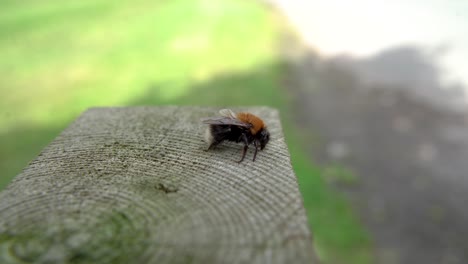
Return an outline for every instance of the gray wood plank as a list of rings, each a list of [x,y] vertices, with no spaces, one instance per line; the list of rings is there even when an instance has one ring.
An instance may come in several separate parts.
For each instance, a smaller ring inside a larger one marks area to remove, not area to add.
[[[160,107],[97,108],[88,110],[66,129],[29,164],[0,195],[0,263],[16,263],[21,261],[43,263],[316,263],[312,242],[296,178],[292,170],[277,110],[265,107],[243,108],[265,119],[271,134],[271,140],[264,151],[259,152],[256,162],[252,162],[253,150],[249,151],[244,162],[238,164],[242,146],[234,143],[223,144],[213,151],[205,151],[207,146],[203,139],[204,127],[199,118],[217,115],[216,108],[166,106]]]

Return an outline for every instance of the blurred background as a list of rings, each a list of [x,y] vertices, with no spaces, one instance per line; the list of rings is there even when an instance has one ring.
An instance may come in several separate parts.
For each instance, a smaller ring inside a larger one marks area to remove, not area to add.
[[[285,133],[315,241],[315,249],[324,263],[468,263],[468,213],[464,206],[468,201],[468,137],[467,114],[468,74],[465,60],[468,56],[468,2],[435,0],[391,1],[367,0],[289,1],[217,0],[130,1],[92,0],[71,1],[35,0],[21,1],[3,0],[0,12],[0,189],[4,188],[17,173],[86,108],[98,106],[166,105],[170,104],[223,106],[268,105],[280,109]]]

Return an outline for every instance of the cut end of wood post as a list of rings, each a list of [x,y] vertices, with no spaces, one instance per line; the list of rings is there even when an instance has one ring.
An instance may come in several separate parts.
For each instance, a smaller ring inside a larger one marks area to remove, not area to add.
[[[240,164],[236,162],[243,148],[240,144],[224,143],[213,150],[206,151],[207,146],[203,139],[205,127],[199,119],[217,114],[218,108],[166,106],[167,107],[94,108],[87,111],[66,129],[27,166],[0,195],[0,263],[33,261],[48,262],[177,263],[318,263],[313,252],[311,236],[296,179],[292,170],[277,111],[267,107],[233,108],[254,113],[267,123],[271,136],[269,144],[252,163],[253,151],[247,153],[246,159]]]

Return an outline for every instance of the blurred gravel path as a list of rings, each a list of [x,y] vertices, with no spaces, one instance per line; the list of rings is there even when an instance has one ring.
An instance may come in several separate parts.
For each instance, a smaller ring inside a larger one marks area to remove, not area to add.
[[[358,179],[353,183],[336,180],[334,185],[348,196],[375,243],[375,255],[378,263],[439,264],[468,263],[468,139],[468,110],[463,93],[468,90],[460,84],[448,84],[442,81],[448,74],[467,72],[465,67],[450,68],[452,72],[443,72],[440,67],[440,51],[424,49],[419,46],[394,46],[404,39],[404,32],[418,33],[407,35],[427,46],[436,43],[429,36],[445,39],[450,34],[451,48],[458,47],[456,54],[466,54],[466,34],[458,27],[450,26],[466,24],[464,17],[452,15],[463,9],[461,5],[450,5],[445,1],[417,2],[412,4],[400,1],[385,6],[399,8],[380,13],[381,9],[370,9],[382,5],[369,2],[350,3],[335,1],[329,4],[318,1],[305,2],[276,0],[268,0],[292,19],[300,36],[306,40],[308,47],[298,46],[298,42],[285,37],[284,53],[290,60],[290,65],[284,85],[295,99],[297,122],[308,136],[311,156],[325,164],[337,162],[353,170]],[[395,45],[369,57],[354,58],[349,56],[325,58],[312,51],[316,41],[323,41],[317,46],[325,48],[322,37],[332,37],[347,41],[343,43],[329,42],[330,46],[357,48],[371,43],[385,45],[381,37],[385,37]],[[374,21],[385,22],[397,31],[389,31],[377,25],[363,24],[358,28],[350,18],[361,19],[357,14],[367,15]],[[426,34],[419,35],[421,27],[432,29]],[[379,29],[373,34],[360,34],[368,29]],[[423,21],[424,14],[438,21]],[[361,10],[354,5],[359,3],[370,10]],[[460,81],[467,80],[464,74],[459,75]],[[388,14],[398,14],[398,20]],[[405,24],[405,18],[415,23]],[[462,56],[454,56],[455,62]]]
[[[415,81],[393,86],[377,79],[367,82],[365,74],[379,66],[383,69],[395,69],[400,65],[389,65],[388,59],[377,58],[369,61],[335,60],[323,60],[312,54],[292,62],[284,84],[297,99],[296,108],[298,122],[310,137],[321,143],[310,147],[310,154],[323,163],[338,161],[352,169],[358,178],[355,184],[344,184],[336,182],[338,189],[346,193],[370,232],[375,243],[375,252],[378,263],[421,263],[425,264],[456,263],[468,263],[468,180],[468,135],[467,114],[424,99],[412,89],[420,84]],[[411,69],[425,72],[432,66],[421,61],[412,63],[408,57],[422,59],[417,50],[403,47],[399,52],[388,52],[390,57],[400,52],[413,54],[415,56],[401,56],[401,64],[420,65],[420,69]],[[434,93],[443,89],[435,83],[433,87]],[[453,97],[451,92],[441,92],[449,97]],[[381,70],[379,75],[388,76],[385,71]],[[356,68],[361,68],[362,72],[355,72]]]
[[[295,99],[297,122],[308,135],[311,156],[325,164],[338,161],[355,172],[357,179],[355,183],[335,182],[335,186],[347,195],[370,233],[375,244],[375,255],[378,263],[439,264],[468,263],[468,160],[468,112],[460,97],[460,86],[447,87],[440,82],[441,76],[432,57],[414,47],[396,47],[370,58],[358,59],[347,57],[325,59],[310,51],[300,54],[304,47],[297,47],[297,42],[286,40],[284,50],[290,62],[284,85]]]

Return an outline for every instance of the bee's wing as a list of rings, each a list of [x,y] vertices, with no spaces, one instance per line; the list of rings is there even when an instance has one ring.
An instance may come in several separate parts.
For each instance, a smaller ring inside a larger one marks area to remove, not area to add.
[[[252,126],[251,124],[243,122],[237,119],[225,117],[216,117],[212,118],[206,118],[202,119],[202,121],[204,124],[223,125],[234,125],[247,128],[251,128]]]
[[[221,116],[229,118],[235,119],[237,118],[235,113],[230,109],[221,109],[219,112]]]

